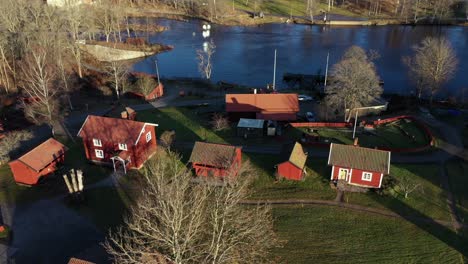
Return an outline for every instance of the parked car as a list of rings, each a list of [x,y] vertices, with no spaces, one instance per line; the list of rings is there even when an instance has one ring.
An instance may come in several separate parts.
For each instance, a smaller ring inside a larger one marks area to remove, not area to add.
[[[313,101],[313,97],[306,95],[298,95],[298,100],[301,101],[305,102],[306,101]]]
[[[308,122],[316,122],[315,114],[312,112],[307,112],[306,114],[306,118]]]

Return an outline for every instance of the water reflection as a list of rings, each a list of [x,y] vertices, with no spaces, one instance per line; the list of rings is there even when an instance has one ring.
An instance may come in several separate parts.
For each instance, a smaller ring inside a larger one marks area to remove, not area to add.
[[[214,81],[222,80],[247,85],[263,87],[272,80],[272,69],[274,49],[278,49],[277,68],[277,74],[279,81],[285,72],[313,74],[320,70],[324,71],[327,52],[330,52],[330,66],[337,62],[345,50],[352,45],[359,45],[364,48],[377,50],[381,54],[381,58],[376,62],[379,74],[385,82],[385,91],[408,94],[412,84],[408,83],[407,69],[401,60],[402,56],[412,55],[412,47],[428,36],[445,36],[451,41],[460,61],[458,70],[454,79],[446,85],[446,92],[454,94],[462,88],[468,86],[468,52],[466,48],[468,40],[468,27],[396,26],[366,27],[332,27],[280,24],[271,24],[261,26],[247,27],[229,27],[212,25],[209,39],[213,40],[217,48],[213,58],[214,66],[212,77]],[[167,27],[171,30],[150,36],[150,41],[169,44],[175,47],[173,51],[158,55],[161,75],[165,77],[200,77],[197,67],[196,50],[203,48],[204,39],[202,35],[203,22],[194,20],[187,22],[160,19],[151,21]],[[149,72],[154,72],[153,58],[150,57],[135,64],[134,69],[138,71]],[[278,82],[277,87],[285,87],[284,83]]]

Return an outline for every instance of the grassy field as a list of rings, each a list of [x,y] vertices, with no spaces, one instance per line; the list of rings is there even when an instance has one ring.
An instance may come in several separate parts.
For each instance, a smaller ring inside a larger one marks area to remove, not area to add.
[[[466,255],[467,240],[463,241],[451,231],[443,227],[431,224],[411,223],[401,219],[388,218],[377,215],[372,215],[340,208],[326,207],[275,207],[273,211],[275,219],[275,227],[280,239],[287,241],[283,247],[274,250],[276,263],[463,263],[463,257],[458,251],[462,252]]]
[[[356,135],[359,139],[359,145],[361,146],[373,148],[377,146],[379,147],[396,148],[407,148],[420,147],[426,145],[429,140],[421,129],[412,122],[398,121],[399,122],[378,126],[373,132],[365,132],[359,133],[358,131]],[[340,129],[318,128],[315,134],[321,137],[322,141],[326,139],[332,142],[347,144],[353,144],[352,134],[352,130],[348,129]],[[308,130],[302,128],[295,132],[296,138]],[[410,135],[409,137],[401,131],[404,131]]]
[[[446,165],[447,173],[449,177],[450,186],[454,196],[457,204],[457,208],[463,222],[466,223],[468,220],[468,194],[467,190],[468,182],[468,161],[455,160],[453,161],[449,161]]]

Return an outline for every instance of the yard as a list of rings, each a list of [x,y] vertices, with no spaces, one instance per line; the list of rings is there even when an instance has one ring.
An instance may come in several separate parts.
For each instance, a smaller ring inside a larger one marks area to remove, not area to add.
[[[428,144],[429,140],[425,134],[415,123],[408,120],[398,120],[400,121],[378,126],[375,130],[363,131],[357,130],[356,135],[359,139],[359,145],[364,147],[375,148],[373,147],[396,148],[415,148],[424,146]],[[296,132],[291,132],[299,137],[304,133],[317,136],[319,137],[321,142],[333,142],[345,144],[352,144],[353,140],[352,137],[353,133],[352,129],[315,128],[313,129],[317,132],[311,133],[305,128],[298,128]]]
[[[278,233],[279,239],[287,240],[286,244],[282,247],[274,250],[275,262],[280,263],[463,263],[463,257],[457,250],[462,252],[466,257],[467,253],[466,247],[467,241],[463,241],[450,230],[435,224],[419,223],[412,223],[402,219],[385,217],[341,208],[325,207],[282,206],[273,208],[273,214],[275,218],[275,228]]]
[[[447,174],[449,175],[450,186],[456,201],[457,209],[463,223],[467,223],[468,219],[468,194],[467,190],[468,182],[468,162],[460,160],[449,161],[446,165]]]

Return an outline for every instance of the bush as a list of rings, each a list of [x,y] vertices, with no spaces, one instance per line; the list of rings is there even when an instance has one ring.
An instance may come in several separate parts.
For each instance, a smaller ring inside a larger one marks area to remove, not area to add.
[[[4,225],[2,226],[0,226],[0,239],[7,239],[9,236],[10,232],[10,228],[8,226]]]
[[[2,164],[9,161],[10,160],[10,156],[20,145],[21,141],[25,141],[30,139],[34,136],[33,135],[30,131],[14,131],[12,132],[6,133],[4,138],[0,141],[0,164]]]

